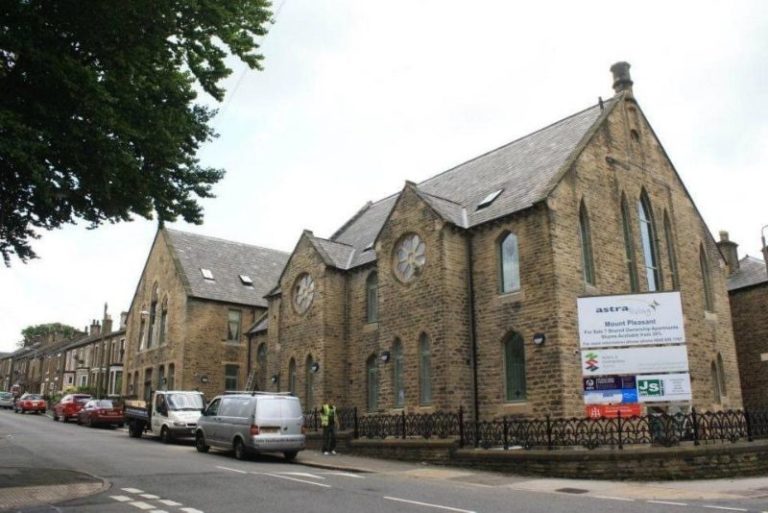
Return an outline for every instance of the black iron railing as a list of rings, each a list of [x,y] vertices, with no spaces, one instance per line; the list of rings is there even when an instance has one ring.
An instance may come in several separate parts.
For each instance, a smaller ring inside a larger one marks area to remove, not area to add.
[[[621,449],[628,445],[651,445],[669,447],[690,441],[694,445],[768,439],[768,411],[755,411],[735,410],[701,413],[694,409],[688,414],[653,414],[632,417],[555,419],[548,416],[542,419],[510,417],[478,422],[466,419],[462,408],[457,412],[378,414],[358,415],[357,408],[337,408],[340,430],[352,430],[355,438],[383,439],[388,438],[457,438],[461,446],[508,449],[518,447],[527,449],[538,448],[551,449],[573,447]],[[305,427],[310,431],[321,431],[318,409],[305,413]]]

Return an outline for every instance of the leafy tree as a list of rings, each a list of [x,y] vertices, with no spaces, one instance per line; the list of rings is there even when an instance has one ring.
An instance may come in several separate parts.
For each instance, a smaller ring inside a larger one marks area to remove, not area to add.
[[[28,326],[21,331],[22,338],[17,345],[20,347],[25,347],[40,341],[43,341],[49,337],[55,337],[60,340],[73,338],[73,337],[82,333],[81,331],[71,326],[62,324],[58,323],[50,323]]]
[[[7,266],[13,253],[23,262],[36,256],[30,244],[40,232],[82,219],[92,226],[131,220],[133,213],[149,219],[156,215],[160,223],[182,217],[186,222],[202,223],[202,210],[196,199],[212,197],[211,187],[223,177],[223,170],[201,166],[195,155],[202,144],[216,136],[208,122],[216,112],[195,102],[199,88],[221,102],[224,92],[219,83],[232,72],[224,60],[233,54],[253,69],[261,69],[262,56],[255,38],[265,35],[271,16],[269,0],[7,0],[0,4],[0,253]]]

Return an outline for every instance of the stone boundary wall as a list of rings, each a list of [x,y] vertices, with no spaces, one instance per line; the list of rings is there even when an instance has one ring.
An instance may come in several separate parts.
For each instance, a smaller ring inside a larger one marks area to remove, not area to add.
[[[515,449],[505,451],[468,448],[460,449],[456,439],[352,439],[346,436],[339,439],[339,447],[346,446],[351,453],[362,456],[420,462],[526,475],[583,479],[656,480],[705,479],[768,475],[768,440],[695,446],[687,443],[677,447],[630,447],[622,450],[612,449],[531,450]]]

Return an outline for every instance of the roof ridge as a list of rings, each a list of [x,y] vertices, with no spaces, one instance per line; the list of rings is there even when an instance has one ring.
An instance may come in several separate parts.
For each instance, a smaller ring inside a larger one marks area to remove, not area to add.
[[[354,246],[350,244],[333,240],[331,239],[316,236],[312,235],[314,239],[322,241],[340,245],[347,246],[354,249]]]
[[[416,189],[418,193],[445,201],[452,203],[458,206],[463,207],[463,204],[460,203],[445,197],[436,195],[422,190],[417,187]]]
[[[331,235],[330,239],[331,241],[342,234],[348,227],[363,215],[367,211],[375,204],[370,200],[365,203],[365,205],[356,212],[353,216]]]
[[[290,253],[280,250],[259,245],[236,241],[214,236],[199,234],[192,232],[164,227],[164,229],[168,232],[186,235],[194,237],[218,241],[236,245],[259,249],[289,255]]]

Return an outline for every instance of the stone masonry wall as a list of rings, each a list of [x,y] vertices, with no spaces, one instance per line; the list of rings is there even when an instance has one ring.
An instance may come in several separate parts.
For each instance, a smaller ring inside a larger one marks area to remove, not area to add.
[[[768,410],[768,282],[757,286],[731,291],[730,298],[734,331],[744,405],[748,409],[759,409]]]

